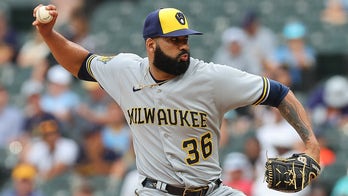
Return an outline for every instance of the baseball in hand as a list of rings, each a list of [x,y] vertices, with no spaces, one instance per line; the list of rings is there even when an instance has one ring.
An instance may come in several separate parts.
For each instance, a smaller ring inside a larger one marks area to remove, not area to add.
[[[44,23],[45,24],[50,22],[53,18],[50,14],[48,10],[46,10],[46,6],[41,6],[36,12],[36,16],[37,20],[41,23]]]

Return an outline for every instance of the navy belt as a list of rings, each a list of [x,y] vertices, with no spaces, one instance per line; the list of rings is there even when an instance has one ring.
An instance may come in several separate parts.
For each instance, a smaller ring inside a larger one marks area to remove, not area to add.
[[[194,188],[184,188],[178,187],[168,184],[152,179],[148,178],[146,178],[142,183],[143,186],[149,188],[157,189],[168,193],[173,195],[188,196],[205,196],[209,188],[209,186],[206,186]],[[214,181],[215,184],[214,189],[218,187],[222,183],[220,179],[218,179]]]

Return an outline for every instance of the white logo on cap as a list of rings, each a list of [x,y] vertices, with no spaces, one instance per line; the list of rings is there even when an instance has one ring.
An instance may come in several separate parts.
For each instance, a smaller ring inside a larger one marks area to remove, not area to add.
[[[175,16],[179,23],[183,25],[185,24],[185,18],[183,14],[184,13],[178,12]]]

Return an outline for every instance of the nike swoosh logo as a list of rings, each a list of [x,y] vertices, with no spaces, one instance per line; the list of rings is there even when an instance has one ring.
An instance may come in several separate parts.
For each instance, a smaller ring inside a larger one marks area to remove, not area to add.
[[[141,88],[135,88],[133,85],[133,92],[136,92],[141,90]]]

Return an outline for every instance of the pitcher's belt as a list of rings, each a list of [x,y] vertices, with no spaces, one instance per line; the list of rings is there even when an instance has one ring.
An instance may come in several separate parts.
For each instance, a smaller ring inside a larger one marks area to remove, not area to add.
[[[183,188],[174,186],[163,182],[148,178],[146,178],[142,183],[143,186],[149,188],[157,189],[168,193],[173,195],[188,196],[205,196],[209,188],[209,186],[206,186],[194,188]],[[223,182],[219,179],[218,179],[213,182],[215,184],[213,188],[214,189],[218,187]]]

